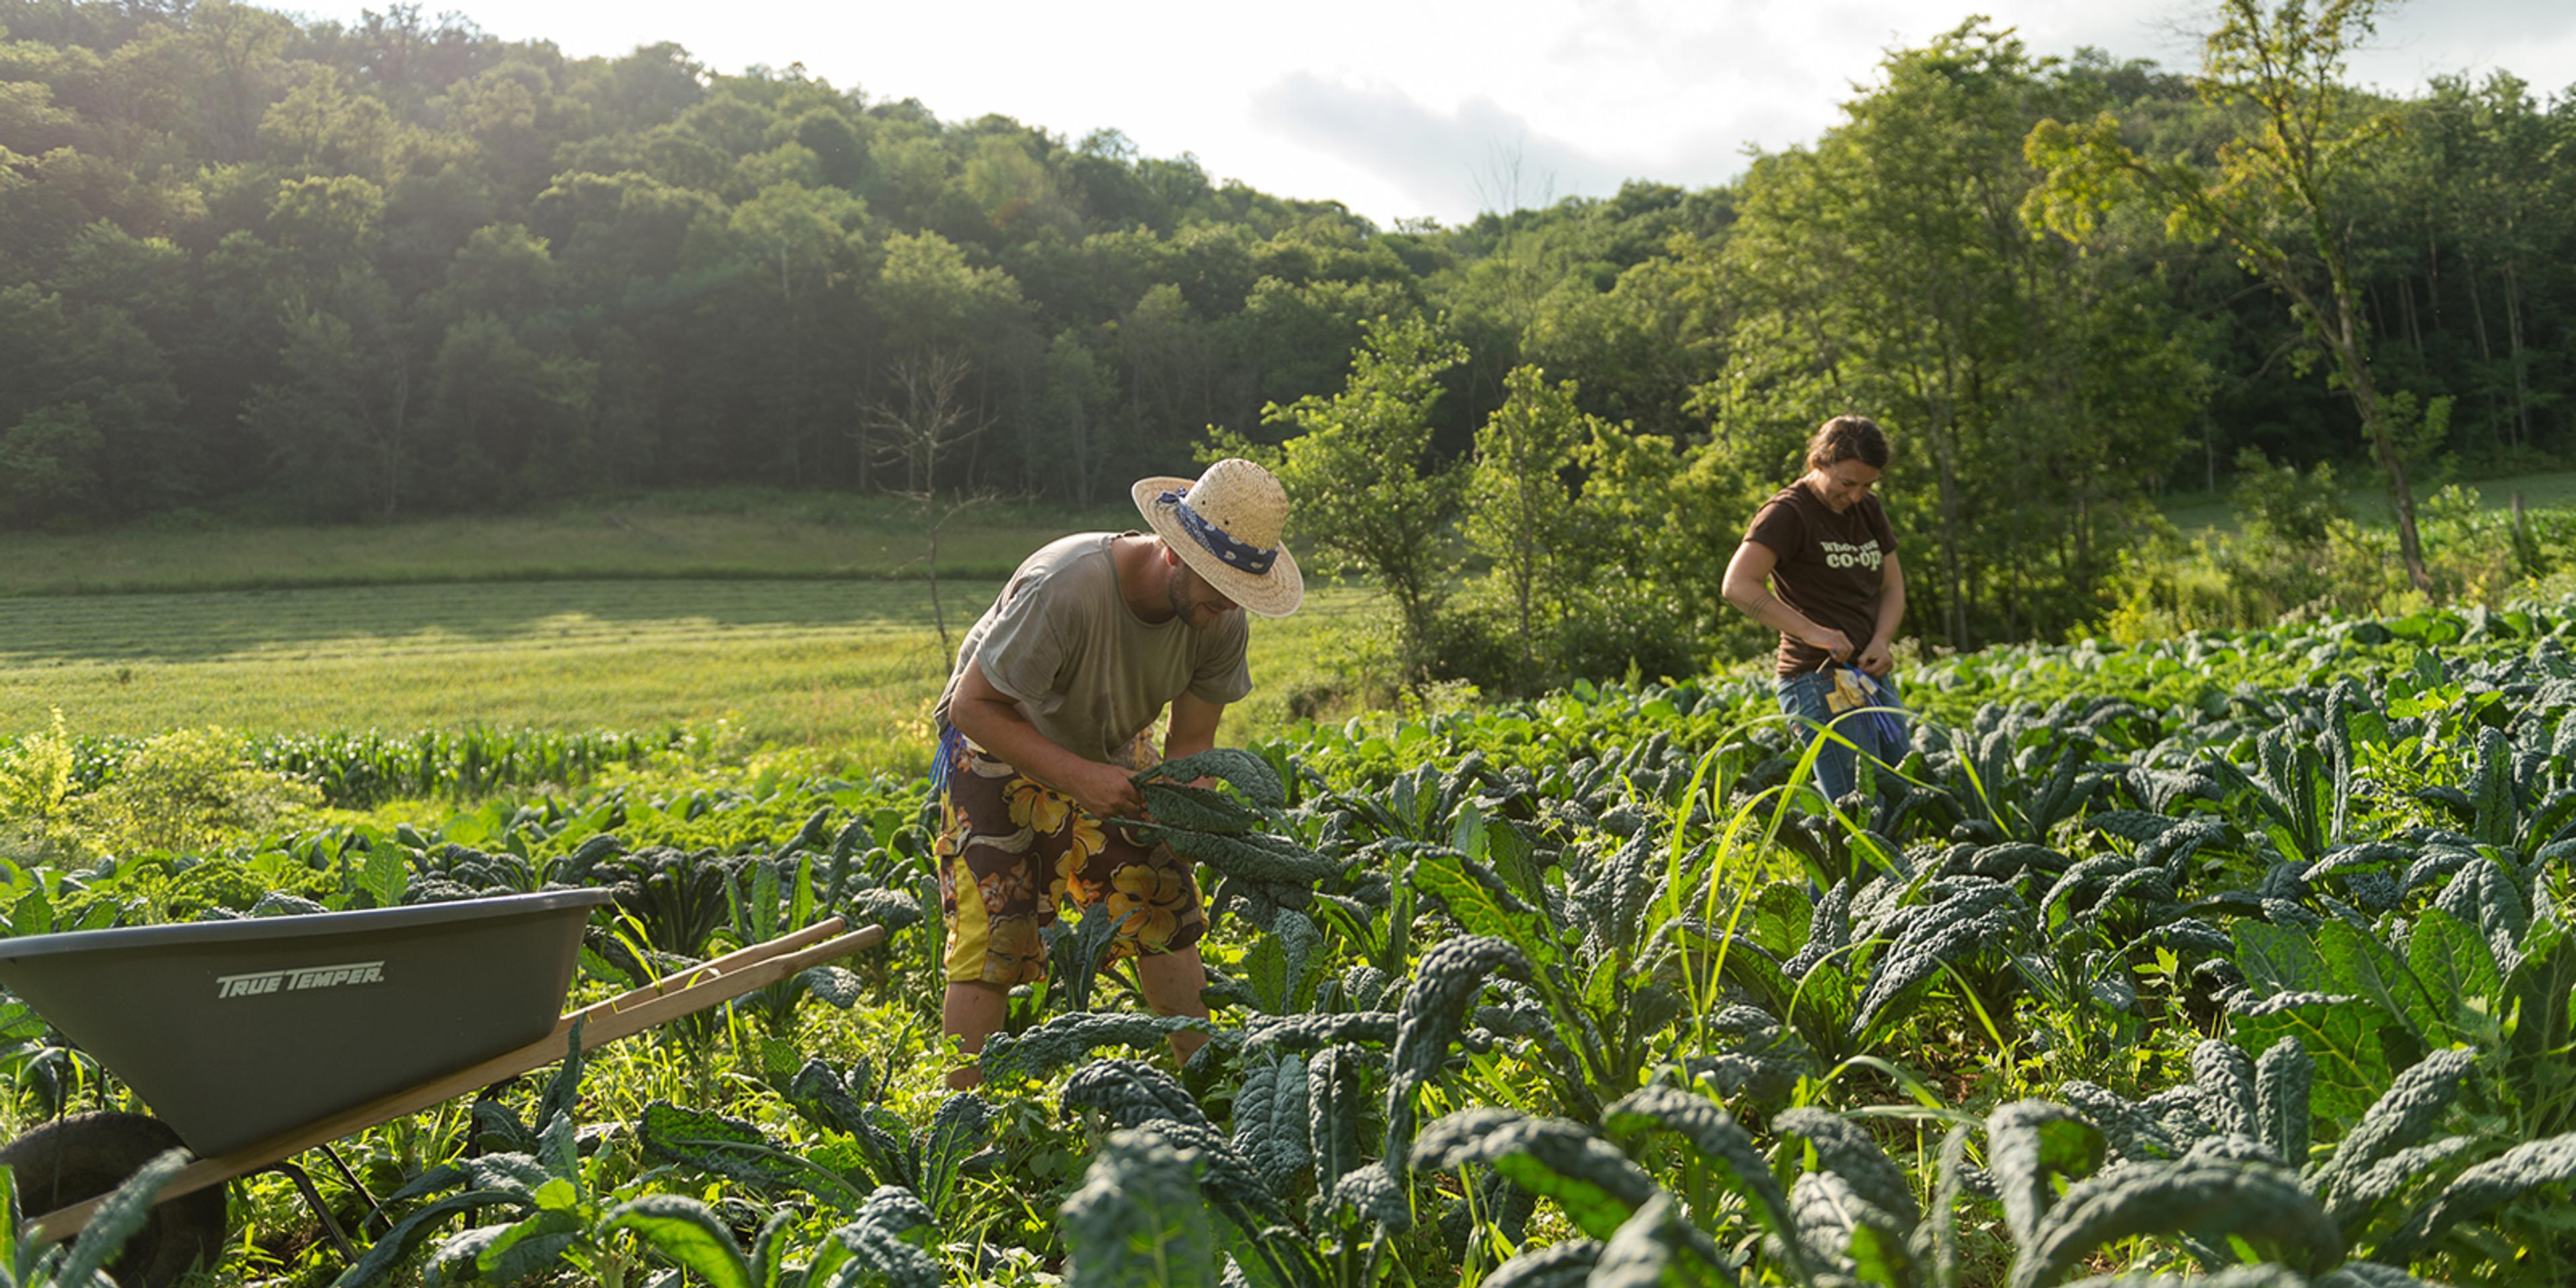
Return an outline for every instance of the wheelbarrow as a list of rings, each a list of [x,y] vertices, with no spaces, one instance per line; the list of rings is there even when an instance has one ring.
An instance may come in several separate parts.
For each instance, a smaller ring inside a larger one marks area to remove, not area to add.
[[[846,932],[839,917],[681,970],[660,981],[560,1017],[590,910],[613,899],[609,890],[580,889],[361,911],[102,930],[0,940],[0,982],[123,1081],[157,1114],[85,1113],[48,1122],[0,1148],[0,1162],[12,1165],[33,1240],[65,1240],[86,1226],[103,1196],[157,1154],[182,1143],[198,1157],[162,1190],[152,1217],[116,1261],[119,1282],[161,1285],[219,1257],[225,1238],[224,1182],[264,1169],[284,1172],[320,1216],[325,1233],[346,1252],[347,1242],[293,1157],[316,1147],[364,1194],[331,1142],[566,1058],[576,1022],[584,1051],[721,1003],[884,940],[881,925]]]

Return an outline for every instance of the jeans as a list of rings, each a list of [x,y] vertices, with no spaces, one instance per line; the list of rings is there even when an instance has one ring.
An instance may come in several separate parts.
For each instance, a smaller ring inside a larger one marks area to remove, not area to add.
[[[1890,767],[1903,759],[1910,747],[1910,721],[1905,718],[1892,675],[1879,679],[1884,705],[1896,708],[1892,739],[1881,730],[1881,712],[1865,710],[1834,715],[1827,706],[1836,667],[1778,679],[1777,694],[1782,711],[1800,721],[1797,746],[1803,749],[1806,740],[1817,737],[1816,728],[1829,725],[1842,741],[1827,739],[1819,750],[1814,764],[1817,783],[1829,801],[1838,802],[1856,789],[1858,754],[1866,754]]]

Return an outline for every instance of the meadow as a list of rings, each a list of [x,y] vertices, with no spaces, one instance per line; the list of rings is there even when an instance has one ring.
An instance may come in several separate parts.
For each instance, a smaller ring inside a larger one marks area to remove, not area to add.
[[[2546,471],[2456,480],[2477,493],[2481,510],[2507,510],[2518,493],[2527,510],[2576,508],[2576,471]],[[2188,535],[2208,532],[2235,533],[2240,525],[2224,494],[2195,491],[2170,495],[2160,507],[2166,519]],[[2357,521],[2377,528],[2391,525],[2393,512],[2384,487],[2366,478],[2366,471],[2347,471],[2340,491],[2344,506]],[[2419,505],[2447,479],[2416,480],[2415,499]]]
[[[718,489],[615,500],[571,502],[518,514],[426,517],[360,524],[315,525],[181,511],[132,525],[56,533],[0,532],[0,597],[388,584],[617,578],[921,578],[927,574],[924,512],[900,499],[749,489]],[[974,506],[942,526],[942,575],[1001,579],[1033,548],[1065,532],[1135,528],[1133,507],[1082,509],[1015,501]]]
[[[758,506],[718,495],[608,511],[575,509],[522,518],[428,521],[354,528],[248,527],[122,530],[83,537],[7,536],[0,551],[0,739],[44,729],[56,708],[78,734],[138,736],[197,725],[255,734],[474,725],[570,732],[610,729],[642,733],[718,723],[747,744],[808,748],[854,768],[917,769],[928,751],[927,717],[956,643],[1026,551],[1069,530],[1118,525],[1115,513],[980,511],[944,547],[938,593],[950,644],[942,648],[916,531],[906,546],[900,507],[765,497]],[[1276,730],[1297,698],[1329,684],[1317,652],[1330,624],[1363,609],[1367,595],[1322,586],[1297,617],[1255,623],[1256,692],[1233,716],[1246,731]]]

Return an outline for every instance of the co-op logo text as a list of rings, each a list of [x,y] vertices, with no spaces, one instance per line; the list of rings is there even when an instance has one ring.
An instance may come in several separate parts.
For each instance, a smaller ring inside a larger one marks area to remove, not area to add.
[[[383,960],[220,976],[218,999],[242,997],[300,990],[383,983]]]

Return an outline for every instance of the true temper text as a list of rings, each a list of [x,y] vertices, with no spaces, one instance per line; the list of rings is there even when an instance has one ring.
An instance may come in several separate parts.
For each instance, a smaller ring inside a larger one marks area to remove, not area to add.
[[[382,983],[384,961],[373,961],[221,976],[217,978],[219,999],[224,999],[310,989]]]

